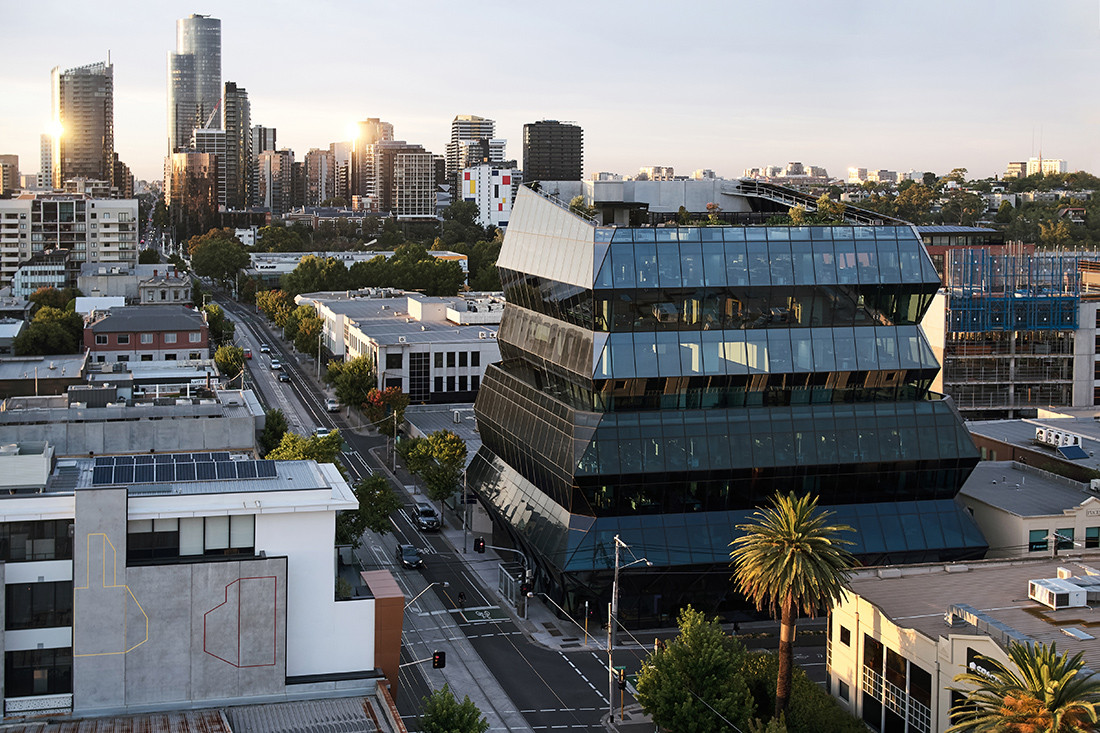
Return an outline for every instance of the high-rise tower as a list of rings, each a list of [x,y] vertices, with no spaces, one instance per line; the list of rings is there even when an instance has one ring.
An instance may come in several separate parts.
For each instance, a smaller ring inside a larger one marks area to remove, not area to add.
[[[252,177],[252,165],[250,107],[247,91],[233,82],[226,82],[224,89],[223,108],[225,127],[225,153],[226,157],[225,172],[225,203],[228,209],[242,209],[248,207]]]
[[[495,140],[495,121],[474,115],[457,115],[452,122],[451,137],[446,149],[446,172],[448,180],[453,183],[457,175],[464,167],[476,165],[485,162],[481,159],[471,160],[463,160],[464,142],[483,141],[490,162],[499,162],[503,160],[504,150],[503,141]],[[490,140],[498,144],[490,146]]]
[[[177,21],[176,51],[168,56],[168,130],[169,154],[188,146],[193,128],[206,126],[207,121],[212,121],[212,127],[221,129],[220,104],[222,93],[221,70],[221,21],[206,15],[193,14]]]
[[[113,125],[113,68],[109,62],[101,62],[64,71],[57,67],[51,71],[52,120],[60,134],[55,133],[52,146],[52,185],[60,189],[65,180],[76,177],[112,181],[114,150]]]
[[[556,180],[580,181],[582,177],[583,163],[583,129],[577,125],[550,120],[525,124],[523,128],[523,172],[525,181]]]

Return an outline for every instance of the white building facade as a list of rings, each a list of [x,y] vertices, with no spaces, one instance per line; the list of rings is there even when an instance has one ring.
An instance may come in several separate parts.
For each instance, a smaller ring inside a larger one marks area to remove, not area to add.
[[[512,202],[512,183],[516,175],[516,170],[508,168],[500,168],[487,164],[467,168],[462,171],[460,184],[462,200],[476,203],[478,207],[478,221],[483,226],[506,227],[511,214]]]

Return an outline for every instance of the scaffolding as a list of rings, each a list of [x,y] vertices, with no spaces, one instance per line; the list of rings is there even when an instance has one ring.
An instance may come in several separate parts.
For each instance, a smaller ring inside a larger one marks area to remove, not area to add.
[[[943,363],[943,391],[952,396],[961,412],[969,419],[1033,417],[1040,406],[1071,406],[1073,399],[1074,349],[1082,290],[1082,274],[1096,258],[1082,253],[1006,253],[973,248],[947,251],[944,284],[947,293],[946,334]]]
[[[948,331],[956,333],[975,333],[1005,331],[1059,331],[1076,329],[1081,291],[1082,256],[1076,253],[1000,254],[983,249],[970,248],[948,251],[944,282],[948,296]]]

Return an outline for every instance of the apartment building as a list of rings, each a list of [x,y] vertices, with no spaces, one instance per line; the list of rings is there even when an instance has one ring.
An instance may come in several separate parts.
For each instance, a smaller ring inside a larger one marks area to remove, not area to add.
[[[3,709],[6,716],[57,714],[89,715],[372,693],[385,678],[396,685],[402,606],[391,577],[362,577],[349,600],[336,600],[333,543],[336,512],[358,507],[351,489],[334,465],[303,461],[266,461],[224,451],[57,458],[50,443],[25,441],[0,451],[0,485],[5,511],[0,527],[0,576],[5,587]]]
[[[97,199],[77,195],[25,193],[14,199],[0,200],[0,285],[10,284],[20,264],[37,254],[51,250],[66,250],[68,254],[70,284],[74,283],[83,263],[136,263],[138,247],[138,202],[134,199]]]

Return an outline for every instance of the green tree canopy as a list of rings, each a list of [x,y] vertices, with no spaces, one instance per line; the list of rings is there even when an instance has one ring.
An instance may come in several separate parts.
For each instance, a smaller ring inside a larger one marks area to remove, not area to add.
[[[305,241],[298,231],[278,225],[269,225],[258,229],[255,250],[262,252],[299,252],[305,249]]]
[[[334,387],[335,397],[341,404],[350,406],[356,409],[362,409],[362,405],[366,402],[370,391],[376,387],[377,381],[373,360],[368,356],[361,356],[349,361],[330,361],[325,376],[325,381]]]
[[[247,249],[233,234],[231,229],[212,229],[205,234],[191,238],[187,244],[194,272],[201,277],[208,277],[227,287],[240,271],[249,265],[250,259]]]
[[[78,289],[72,288],[66,288],[59,290],[52,287],[43,287],[38,289],[28,297],[28,300],[35,305],[36,310],[45,307],[51,307],[60,310],[66,310],[76,297],[80,297],[81,293]]]
[[[38,355],[71,354],[80,352],[83,347],[84,319],[75,312],[51,306],[43,306],[38,309],[29,325],[13,340],[13,352],[17,355]]]
[[[981,671],[971,671],[955,676],[954,681],[966,684],[952,690],[964,694],[964,700],[952,710],[953,725],[947,733],[978,733],[988,731],[1042,731],[1046,733],[1073,733],[1096,730],[1100,703],[1100,679],[1084,670],[1083,651],[1073,655],[1058,652],[1053,641],[1049,646],[1043,643],[1023,644],[1012,642],[1008,648],[1009,663],[979,654],[976,662]]]
[[[209,330],[209,337],[212,343],[219,344],[231,343],[235,333],[235,324],[227,318],[222,308],[214,303],[210,303],[202,308]]]
[[[294,338],[295,347],[299,352],[319,357],[318,351],[320,344],[319,336],[322,334],[324,323],[316,314],[302,317],[298,322],[298,328]]]
[[[388,479],[380,473],[374,473],[359,481],[353,490],[359,503],[358,510],[341,512],[336,518],[336,543],[343,545],[360,546],[363,533],[368,529],[382,536],[391,531],[390,516],[402,506],[401,500],[391,486]]]
[[[317,314],[313,306],[305,304],[292,308],[287,315],[285,322],[282,324],[284,336],[288,341],[294,342],[298,335],[299,328],[303,320],[312,319],[317,319]]]
[[[292,300],[287,293],[281,290],[266,290],[257,292],[255,297],[258,310],[277,325],[283,328],[291,311],[295,307]]]
[[[147,248],[140,251],[138,257],[138,264],[159,264],[161,261],[161,256],[158,250],[151,248]]]
[[[217,348],[214,357],[215,363],[223,376],[232,379],[237,377],[243,369],[244,361],[243,349],[233,344],[226,344]]]
[[[792,494],[776,494],[769,507],[755,511],[751,522],[737,527],[744,534],[731,542],[735,578],[742,593],[761,610],[766,609],[780,619],[779,664],[775,713],[777,717],[785,711],[790,696],[796,614],[801,612],[812,617],[823,608],[827,608],[843,597],[848,573],[856,561],[842,545],[851,543],[838,537],[841,532],[852,531],[848,526],[827,524],[832,513],[817,510],[817,499],[808,495],[799,496]]]
[[[260,437],[260,446],[264,453],[268,453],[276,448],[280,443],[283,437],[287,432],[289,428],[289,424],[285,415],[280,409],[268,409],[265,414],[265,425]]]
[[[349,271],[342,261],[332,258],[321,258],[314,255],[306,255],[294,269],[281,278],[281,286],[292,298],[296,295],[309,292],[344,290],[349,286]]]
[[[419,723],[422,733],[485,733],[489,728],[489,723],[478,708],[466,695],[460,704],[446,683],[443,688],[432,692],[432,694],[424,699]]]
[[[941,209],[941,216],[943,223],[957,224],[963,226],[974,226],[985,210],[986,206],[984,198],[977,194],[959,189],[950,191]]]
[[[410,469],[415,466],[418,474],[424,481],[430,499],[441,502],[453,495],[459,486],[467,455],[467,445],[454,431],[442,430],[431,433],[410,452]]]
[[[313,460],[319,463],[332,463],[338,465],[337,457],[342,447],[343,443],[338,430],[334,430],[324,436],[312,435],[305,437],[292,432],[286,432],[282,437],[278,445],[264,457],[268,459],[293,460]]]
[[[699,733],[730,731],[732,725],[744,730],[754,714],[754,703],[748,687],[740,675],[745,653],[739,642],[724,632],[716,619],[707,619],[704,614],[689,606],[681,611],[678,620],[680,634],[663,648],[658,649],[646,659],[638,676],[637,699],[656,724],[665,729],[691,731]]]

